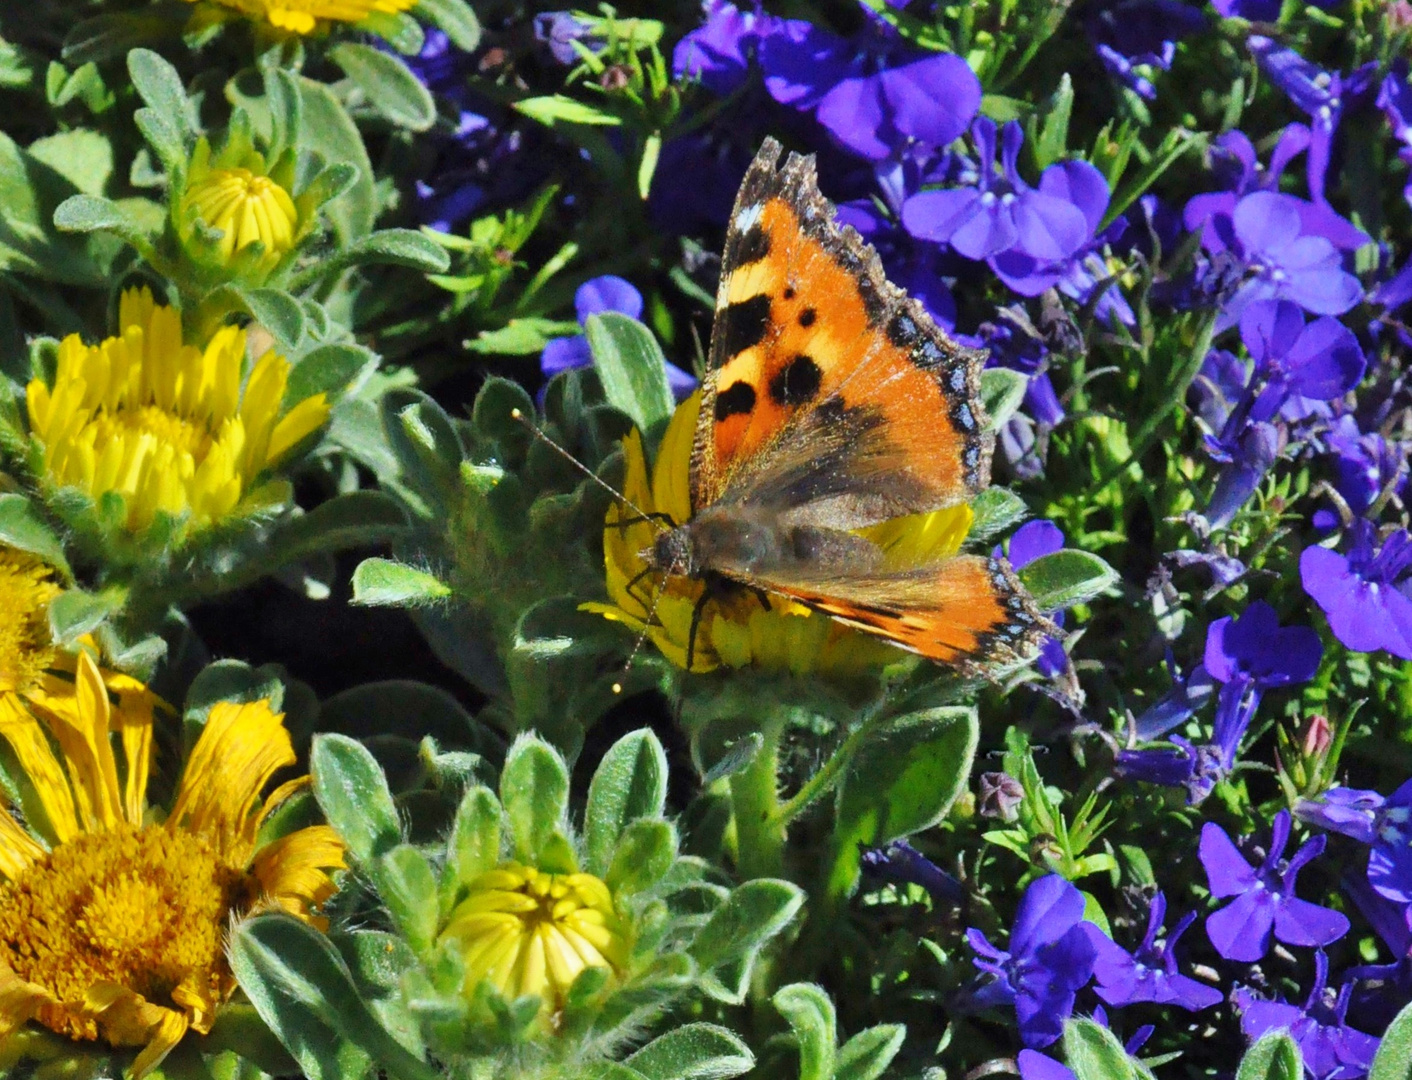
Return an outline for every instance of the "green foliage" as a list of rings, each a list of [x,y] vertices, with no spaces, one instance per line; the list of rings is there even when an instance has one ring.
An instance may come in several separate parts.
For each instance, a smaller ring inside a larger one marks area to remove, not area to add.
[[[1304,1075],[1302,1059],[1298,1046],[1286,1031],[1276,1030],[1265,1034],[1250,1047],[1240,1061],[1235,1080],[1300,1080]]]
[[[1403,1008],[1389,1025],[1383,1036],[1369,1073],[1369,1080],[1405,1080],[1412,1075],[1412,1005]],[[1237,1080],[1247,1080],[1242,1074]]]

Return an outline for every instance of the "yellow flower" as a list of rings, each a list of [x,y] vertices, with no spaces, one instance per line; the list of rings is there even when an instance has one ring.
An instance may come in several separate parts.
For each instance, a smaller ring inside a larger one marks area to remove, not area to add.
[[[816,670],[852,675],[900,660],[905,654],[887,643],[844,626],[802,605],[773,597],[768,611],[753,594],[742,592],[729,598],[709,598],[703,607],[692,657],[692,671],[751,666],[803,675]],[[673,664],[685,668],[692,616],[706,588],[699,580],[648,574],[643,553],[651,548],[658,529],[649,521],[633,521],[638,513],[614,502],[607,514],[604,536],[606,584],[611,604],[589,603],[580,606],[641,631],[646,624],[648,637]],[[691,518],[689,487],[690,455],[700,404],[699,392],[677,407],[660,445],[650,482],[640,434],[634,429],[623,442],[626,463],[623,496],[645,514],[664,513],[679,524]],[[973,522],[970,507],[961,506],[889,521],[859,532],[882,547],[888,566],[920,566],[956,554]]]
[[[441,938],[459,941],[466,961],[466,992],[471,993],[485,979],[507,999],[537,994],[552,1008],[560,1008],[573,981],[587,967],[605,967],[620,973],[627,963],[629,947],[622,924],[615,913],[612,894],[603,880],[584,872],[557,876],[509,861],[471,881],[469,895],[455,908]]]
[[[16,809],[0,798],[0,1039],[30,1020],[71,1039],[142,1048],[131,1069],[137,1078],[154,1068],[190,1028],[205,1034],[236,985],[224,955],[229,922],[257,909],[278,908],[305,919],[335,890],[329,872],[344,866],[342,844],[328,826],[308,827],[263,844],[258,835],[270,812],[308,781],[304,776],[261,796],[274,773],[296,761],[289,734],[267,701],[215,704],[186,765],[170,812],[163,821],[145,805],[153,745],[151,712],[113,709],[97,666],[87,652],[80,653],[70,693],[23,705],[12,694],[0,699],[0,732],[28,781],[29,797]]]
[[[36,377],[26,389],[31,434],[43,444],[45,477],[54,488],[76,488],[96,501],[112,492],[124,497],[125,527],[134,534],[148,528],[160,513],[186,519],[189,528],[198,529],[231,515],[259,477],[326,421],[330,406],[321,392],[280,413],[291,365],[272,350],[258,359],[242,384],[246,331],[228,326],[219,330],[203,350],[182,342],[180,317],[173,308],[157,305],[146,287],[124,292],[120,305],[120,335],[89,347],[75,333],[61,341],[53,386]]]
[[[214,0],[220,5],[252,20],[263,20],[277,29],[301,35],[313,32],[321,22],[335,22],[358,23],[375,13],[396,14],[407,10],[416,4],[416,0]]]
[[[185,198],[187,211],[222,234],[217,246],[222,262],[228,263],[236,253],[258,242],[264,247],[261,269],[270,270],[294,245],[300,217],[290,193],[269,177],[255,174],[247,168],[212,169],[187,187]]]

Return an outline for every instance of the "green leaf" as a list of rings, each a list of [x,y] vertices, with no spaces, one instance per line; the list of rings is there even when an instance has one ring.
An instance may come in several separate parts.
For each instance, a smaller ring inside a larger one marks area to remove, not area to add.
[[[473,10],[464,0],[419,0],[416,10],[419,15],[443,31],[455,46],[465,52],[474,52],[478,47],[481,36],[481,28]]]
[[[627,1058],[625,1065],[649,1080],[726,1080],[748,1071],[754,1066],[754,1057],[747,1045],[727,1029],[709,1023],[690,1023],[660,1036]]]
[[[58,536],[47,525],[34,505],[26,496],[16,493],[0,493],[0,541],[14,548],[33,554],[60,571],[65,578],[71,578],[71,571]]]
[[[365,490],[344,493],[322,503],[307,513],[289,520],[274,535],[266,551],[267,566],[286,565],[313,556],[353,547],[382,543],[401,538],[406,530],[405,512],[396,500],[382,492]]]
[[[447,856],[442,885],[442,905],[446,914],[459,898],[459,891],[477,877],[495,868],[500,860],[502,806],[488,787],[475,785],[467,789],[459,806],[447,843]]]
[[[577,322],[534,317],[512,318],[504,327],[482,331],[466,345],[470,352],[485,355],[525,355],[538,354],[550,339],[578,334],[581,328]]]
[[[1029,513],[1023,500],[1010,489],[1001,487],[989,487],[978,494],[971,504],[973,520],[967,541],[978,544],[1006,531],[1023,520]]]
[[[833,1080],[837,1039],[835,1010],[827,993],[815,984],[797,983],[782,987],[772,998],[773,1005],[786,1017],[797,1043],[799,1054],[799,1080]]]
[[[573,868],[542,865],[558,855],[569,790],[569,774],[563,759],[555,749],[535,735],[521,735],[510,748],[500,777],[500,797],[506,813],[517,860],[549,872],[572,872]]]
[[[340,834],[356,861],[366,863],[394,849],[401,841],[400,821],[384,773],[370,752],[358,741],[339,734],[322,734],[315,737],[310,758],[314,794],[329,823]]]
[[[383,402],[386,431],[396,453],[405,478],[421,495],[448,508],[454,506],[461,491],[460,470],[463,457],[463,448],[455,426],[440,405],[420,391],[403,390],[385,395]]]
[[[1028,377],[1022,373],[1008,368],[995,367],[983,370],[981,378],[981,398],[988,418],[987,429],[998,430],[1015,414],[1023,400],[1028,384]]]
[[[111,145],[106,137],[95,131],[77,128],[38,139],[30,143],[26,150],[29,155],[53,169],[72,183],[80,192],[96,196],[101,194],[111,176],[113,168],[113,154]]]
[[[283,290],[261,288],[249,289],[227,284],[207,298],[206,304],[215,311],[224,309],[242,311],[248,314],[274,337],[277,349],[286,354],[293,352],[304,334],[304,311],[297,299]]]
[[[148,233],[142,222],[130,214],[126,208],[111,200],[95,195],[77,194],[66,199],[54,210],[53,225],[62,232],[87,233],[100,231],[111,232],[144,251],[148,249]]]
[[[438,602],[451,594],[452,590],[432,574],[392,560],[377,557],[364,560],[355,570],[352,577],[352,605],[368,606],[417,607]]]
[[[176,128],[180,137],[185,140],[191,137],[197,125],[195,113],[180,76],[175,67],[154,51],[138,47],[127,54],[127,67],[134,87],[147,105]]]
[[[1138,1072],[1123,1046],[1109,1030],[1090,1020],[1072,1019],[1065,1023],[1063,1042],[1066,1062],[1078,1080],[1138,1080]]]
[[[804,892],[791,883],[774,879],[754,879],[736,888],[700,929],[689,950],[706,974],[702,987],[715,998],[737,1004],[744,1000],[753,961],[760,948],[787,926],[803,904]]]
[[[1389,1025],[1383,1035],[1368,1076],[1368,1080],[1412,1080],[1412,1004],[1402,1009]],[[1253,1080],[1244,1075],[1244,1062],[1237,1080]],[[1263,1074],[1255,1080],[1265,1080]],[[1271,1073],[1270,1080],[1277,1080]]]
[[[326,160],[357,170],[357,177],[353,184],[324,206],[323,213],[329,218],[340,244],[345,246],[370,232],[378,203],[374,187],[373,170],[359,132],[339,101],[329,88],[311,79],[300,77],[299,146],[301,151],[316,151]]]
[[[374,1060],[396,1080],[437,1080],[439,1072],[415,1057],[387,1032],[358,993],[350,971],[328,938],[305,922],[286,915],[263,915],[240,924],[232,931],[228,953],[234,973],[257,1011],[296,1059],[310,1080],[338,1080],[361,1076]]]
[[[668,765],[665,752],[656,736],[647,728],[625,735],[608,750],[595,771],[590,785],[585,818],[584,833],[587,871],[602,877],[608,867],[620,835],[630,822],[642,817],[660,817],[665,806]]]
[[[674,410],[674,401],[667,379],[665,358],[655,337],[647,327],[620,313],[606,312],[588,317],[586,332],[598,374],[608,401],[631,419],[652,446],[659,438]]]
[[[435,940],[440,913],[439,892],[437,882],[427,859],[413,845],[401,844],[371,863],[369,872],[380,896],[400,931],[414,950],[424,955],[429,952]]]
[[[551,95],[526,99],[514,104],[514,108],[533,119],[550,127],[560,123],[581,124],[599,126],[619,126],[622,122],[621,118],[590,105],[563,95]]]
[[[338,255],[337,260],[342,265],[361,263],[379,263],[400,266],[427,273],[439,273],[449,268],[450,258],[446,249],[416,230],[396,228],[380,230],[358,240]]]
[[[901,1048],[906,1035],[905,1024],[881,1024],[860,1032],[848,1041],[838,1052],[834,1080],[874,1080],[883,1073]]]
[[[631,895],[652,887],[668,873],[677,855],[678,841],[676,830],[672,824],[662,819],[644,818],[630,823],[619,838],[607,871],[602,876],[614,894]]]
[[[48,619],[52,635],[57,642],[67,645],[75,642],[78,638],[95,630],[112,614],[116,612],[120,606],[111,595],[89,593],[78,589],[70,589],[57,595],[48,607]]]
[[[169,8],[167,12],[149,13],[137,10],[99,15],[79,22],[66,33],[60,55],[65,63],[74,66],[106,60],[112,57],[127,55],[134,47],[169,34],[173,29]]]
[[[1069,127],[1075,97],[1070,75],[1066,72],[1061,76],[1060,85],[1051,98],[1049,109],[1034,145],[1035,165],[1040,171],[1063,158],[1066,152]]]
[[[1036,559],[1017,571],[1020,580],[1030,592],[1041,611],[1055,611],[1088,601],[1106,591],[1119,580],[1117,573],[1102,559],[1090,553],[1071,549],[1064,549]]]
[[[282,404],[285,409],[319,393],[334,397],[364,372],[378,363],[377,354],[362,346],[344,343],[321,346],[305,354],[294,366],[290,372]]]
[[[428,130],[435,121],[436,109],[431,94],[399,58],[366,45],[350,42],[342,42],[327,51],[326,55],[336,63],[379,113],[396,125],[418,132]]]

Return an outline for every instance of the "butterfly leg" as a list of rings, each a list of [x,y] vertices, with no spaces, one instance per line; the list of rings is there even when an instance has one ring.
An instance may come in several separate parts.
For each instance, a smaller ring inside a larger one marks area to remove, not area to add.
[[[606,527],[624,530],[635,525],[652,522],[662,522],[672,527],[678,524],[672,515],[666,512],[650,512],[613,522]]]
[[[644,608],[644,612],[650,613],[653,605],[654,597],[645,593],[635,591],[644,579],[655,572],[655,567],[646,567],[632,578],[625,587],[625,591]]]
[[[701,620],[706,603],[713,598],[713,592],[709,585],[697,600],[694,606],[690,623],[686,653],[686,669],[689,673],[694,665],[695,647]]]

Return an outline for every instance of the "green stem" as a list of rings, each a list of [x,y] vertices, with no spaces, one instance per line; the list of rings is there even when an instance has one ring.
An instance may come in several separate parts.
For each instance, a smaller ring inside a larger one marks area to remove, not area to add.
[[[779,752],[784,720],[782,716],[770,716],[762,727],[763,745],[748,767],[730,778],[731,799],[737,834],[737,869],[742,879],[783,876],[784,860],[785,821],[781,818],[778,792],[779,780]]]
[[[1206,321],[1187,359],[1165,391],[1161,400],[1130,440],[1131,449],[1127,458],[1110,469],[1084,493],[1083,502],[1091,501],[1122,475],[1143,456],[1155,441],[1163,424],[1173,410],[1181,404],[1188,388],[1199,371],[1209,349],[1215,328],[1215,319],[1213,315]]]
[[[787,826],[817,799],[828,792],[838,781],[844,768],[852,758],[853,752],[872,727],[874,718],[870,716],[861,722],[846,738],[825,764],[791,797],[777,807],[776,816],[781,827]]]

